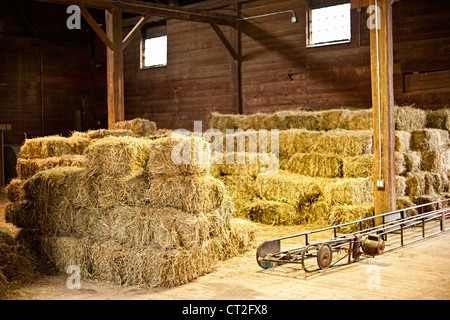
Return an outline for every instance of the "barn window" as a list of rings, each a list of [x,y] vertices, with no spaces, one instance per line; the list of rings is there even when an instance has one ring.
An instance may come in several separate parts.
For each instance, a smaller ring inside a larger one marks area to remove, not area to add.
[[[142,47],[141,68],[144,69],[150,68],[163,67],[167,65],[167,38],[166,27],[165,23],[150,24],[143,28]]]
[[[309,17],[309,29],[308,46],[315,46],[328,45],[349,42],[351,37],[351,18],[350,14],[351,10],[350,1],[334,0],[310,0]]]

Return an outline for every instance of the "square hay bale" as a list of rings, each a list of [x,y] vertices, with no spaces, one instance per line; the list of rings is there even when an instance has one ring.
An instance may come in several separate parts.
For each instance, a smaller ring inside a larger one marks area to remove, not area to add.
[[[281,171],[277,174],[271,175],[259,175],[256,179],[255,184],[259,197],[265,200],[268,200],[288,203],[298,208],[307,203],[315,201],[322,193],[319,179],[279,170]]]
[[[58,157],[53,157],[41,159],[39,158],[35,159],[31,159],[19,158],[17,161],[17,172],[20,179],[25,180],[31,178],[35,174],[40,171],[56,167],[69,166],[85,167],[86,158],[81,155],[66,155]]]
[[[328,218],[331,225],[337,225],[346,223],[370,217],[374,216],[374,209],[373,205],[368,204],[366,205],[338,205],[331,207]],[[355,223],[357,224],[352,224],[338,228],[337,232],[344,233],[350,233],[355,232],[360,230],[360,223]],[[367,220],[362,223],[362,228],[364,229],[369,228],[373,226],[372,220]]]
[[[411,134],[409,132],[396,130],[395,133],[395,151],[398,152],[405,153],[409,151],[410,151],[411,138]]]
[[[402,197],[406,196],[407,180],[407,178],[403,176],[396,175],[395,177],[396,195],[398,197]]]
[[[351,130],[372,130],[373,126],[373,111],[370,109],[364,109],[360,110],[351,110],[351,112],[346,113],[343,125],[342,124],[342,129]]]
[[[352,157],[343,157],[343,178],[354,178],[367,177],[371,177],[373,173],[373,166],[374,154],[369,154],[365,155],[361,155]]]
[[[420,168],[424,171],[437,172],[445,172],[450,170],[450,149],[435,149],[433,150],[428,150],[421,152],[421,164]]]
[[[342,173],[343,161],[341,156],[334,154],[322,154],[312,152],[314,153],[297,153],[289,159],[289,160],[282,168],[282,169],[295,173],[312,177],[325,177],[329,178],[342,177]]]
[[[53,262],[59,272],[65,274],[69,265],[76,265],[80,267],[82,277],[113,282],[123,285],[133,285],[145,287],[172,287],[185,284],[203,275],[215,270],[218,260],[233,252],[240,250],[247,244],[246,239],[251,239],[251,232],[245,232],[244,227],[233,221],[231,231],[223,238],[212,238],[199,245],[189,249],[160,250],[150,246],[129,246],[113,240],[98,240],[90,238],[58,237],[43,237],[41,243],[42,251],[49,260]],[[241,247],[237,248],[228,248],[233,244]]]
[[[241,209],[242,215],[246,218],[252,221],[270,225],[296,225],[302,223],[298,210],[299,209],[292,204],[274,201],[258,199],[254,199],[246,203]]]
[[[197,246],[206,241],[213,235],[219,235],[229,227],[229,215],[221,209],[210,213],[194,215],[171,208],[154,208],[146,206],[132,207],[126,205],[103,209],[96,208],[86,209],[79,209],[72,213],[62,212],[62,217],[43,234],[55,236],[81,236],[99,239],[111,239],[130,246],[151,246],[159,250],[166,250],[180,248],[191,248]]]
[[[45,211],[47,208],[60,202],[62,197],[70,184],[68,179],[73,175],[82,172],[84,168],[70,167],[57,167],[42,171],[39,172],[25,182],[23,186],[25,200],[33,201],[38,211]]]
[[[87,162],[86,160],[86,165],[90,172],[106,175],[139,175],[144,173],[149,156],[149,152],[148,145],[150,141],[143,138],[136,138],[128,136],[122,137],[116,137],[111,136],[92,142],[85,151]]]
[[[450,108],[444,108],[446,109],[432,110],[427,110],[427,128],[433,128],[446,130],[450,130]]]
[[[97,129],[95,130],[89,130],[83,133],[82,132],[82,136],[86,137],[90,140],[102,139],[108,137],[133,137],[134,135],[133,131],[126,129]]]
[[[169,176],[153,179],[146,198],[150,205],[161,208],[165,207],[169,207],[192,213],[204,213],[212,211],[228,204],[229,199],[226,193],[226,188],[223,182],[210,176]]]
[[[406,196],[400,196],[402,197],[397,197],[396,202],[396,210],[398,210],[410,208],[416,206],[416,204],[412,201],[410,197]],[[413,209],[411,210],[407,210],[406,212],[407,216],[411,216],[419,214],[417,209]]]
[[[34,229],[38,228],[38,215],[32,202],[25,200],[22,200],[14,202],[8,202],[5,208],[5,221],[14,225],[19,228],[23,228]]]
[[[420,152],[435,150],[444,150],[448,149],[449,143],[449,133],[447,130],[433,129],[422,129],[420,130],[415,130],[411,131],[411,146],[412,150],[417,151],[422,151]]]
[[[291,110],[289,111],[280,111],[270,115],[266,121],[267,125],[266,129],[277,129],[281,130],[296,129],[302,129],[314,131],[315,130],[320,130],[319,123],[318,112],[313,112],[301,110]]]
[[[216,112],[212,112],[211,117],[210,123],[210,127],[218,129],[223,132],[226,132],[227,129],[230,129],[235,130],[243,127],[242,125],[242,121],[244,120],[246,116],[242,115],[225,114],[221,114]]]
[[[404,153],[405,163],[407,172],[416,172],[420,170],[421,166],[422,156],[421,152],[415,151],[411,151]]]
[[[231,152],[229,153],[218,153],[212,160],[211,166],[217,176],[230,175],[248,175],[253,178],[255,178],[260,174],[267,174],[271,172],[279,170],[279,162],[275,155],[269,153],[265,154],[242,152]]]
[[[154,176],[163,175],[169,176],[186,175],[204,175],[210,173],[211,159],[211,155],[208,142],[203,141],[201,137],[190,136],[172,135],[174,136],[151,141],[147,144],[148,154],[148,163],[146,167],[146,173]]]
[[[373,142],[372,133],[368,131],[331,130],[326,132],[316,132],[297,129],[280,131],[279,136],[279,154],[281,158],[290,158],[296,153],[308,153],[313,152],[325,154],[332,153],[344,156],[353,156],[373,153]]]
[[[413,200],[416,205],[425,205],[422,207],[423,213],[433,211],[438,209],[438,205],[436,204],[429,204],[436,201],[442,200],[442,199],[441,195],[437,194],[423,194],[425,195],[420,195],[413,197]],[[419,211],[420,213],[420,208]]]
[[[319,136],[317,140],[313,142],[310,151],[313,151],[321,153],[333,153],[345,156],[354,156],[373,153],[373,141],[372,132],[368,130],[364,131],[335,130],[331,130]]]
[[[117,122],[113,124],[112,129],[115,130],[117,129],[122,130],[129,130],[133,132],[136,136],[140,137],[149,136],[155,132],[156,130],[156,123],[147,119],[137,118],[134,119],[125,121],[123,121]]]
[[[26,180],[22,180],[18,178],[13,178],[6,187],[5,189],[6,195],[9,201],[13,202],[23,200],[24,194],[22,187]]]
[[[397,175],[401,175],[405,173],[407,169],[406,166],[406,161],[404,153],[399,152],[395,152],[395,157],[394,161],[395,167],[395,174]]]
[[[76,154],[69,143],[67,138],[59,136],[53,135],[55,136],[50,136],[28,139],[26,139],[24,143],[21,147],[21,151],[24,157],[29,159],[42,158],[55,157],[59,157],[65,155],[72,155]]]
[[[397,106],[394,108],[395,118],[395,130],[402,130],[407,131],[421,129],[425,128],[427,123],[427,115],[426,111],[408,106]]]
[[[253,223],[244,219],[234,218],[230,220],[230,232],[229,237],[231,245],[222,245],[222,248],[227,248],[230,250],[222,255],[219,259],[226,259],[236,255],[244,252],[250,248],[253,244],[255,240],[256,236],[256,229]],[[227,243],[224,240],[221,241],[225,244]]]
[[[406,182],[406,195],[412,197],[413,197],[424,194],[425,190],[425,173],[423,172],[410,172],[406,174],[407,181]]]
[[[329,179],[323,180],[321,187],[323,196],[323,200],[327,201],[331,206],[342,205],[363,205],[373,203],[373,182],[371,178],[344,178],[338,179]]]

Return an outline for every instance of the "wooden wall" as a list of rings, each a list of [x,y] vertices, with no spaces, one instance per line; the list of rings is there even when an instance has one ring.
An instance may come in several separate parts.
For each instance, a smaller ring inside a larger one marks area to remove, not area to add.
[[[95,61],[98,60],[101,67],[104,63],[105,57],[94,53],[96,39],[83,22],[81,30],[68,30],[66,26],[67,15],[65,6],[25,1],[1,1],[0,9],[0,123],[12,124],[12,131],[5,132],[5,144],[21,144],[25,138],[55,134],[69,135],[75,128],[75,114],[79,113],[83,119],[82,129],[104,126],[106,122],[106,88],[106,80],[101,77],[96,79],[97,75],[102,73],[102,68],[95,68]],[[101,101],[102,111],[96,113],[96,101]]]
[[[360,12],[355,8],[351,11],[352,38],[350,43],[311,48],[306,48],[306,1],[288,0],[258,0],[241,2],[241,12],[244,17],[287,10],[294,10],[298,19],[297,23],[291,23],[290,14],[279,15],[251,20],[242,29],[242,113],[265,112],[303,107],[314,109],[324,109],[346,107],[371,108],[369,32],[366,26],[368,15],[364,7]],[[136,39],[127,49],[125,55],[125,106],[126,118],[141,116],[155,120],[160,127],[192,129],[193,119],[209,122],[209,111],[232,112],[232,88],[230,56],[210,26],[197,23],[168,20],[167,24],[168,40],[168,64],[166,68],[139,70],[140,39]],[[395,102],[400,105],[411,104],[424,108],[437,108],[448,105],[450,73],[442,70],[450,70],[450,2],[434,0],[402,0],[393,4]],[[231,39],[232,32],[225,29],[227,36]],[[436,74],[429,71],[441,71]]]
[[[5,133],[5,142],[9,144],[21,144],[26,133],[28,137],[52,134],[67,134],[74,129],[74,114],[82,110],[82,129],[107,127],[106,102],[106,60],[105,47],[83,19],[82,30],[68,30],[65,26],[67,15],[65,6],[39,3],[30,0],[0,2],[0,123],[11,123],[14,129]],[[286,14],[251,20],[242,29],[241,37],[242,61],[241,75],[242,113],[265,112],[303,107],[318,109],[345,107],[371,108],[369,39],[366,8],[352,10],[352,39],[350,43],[314,48],[306,48],[306,0],[239,0],[242,17],[294,9],[298,22],[291,23],[290,14]],[[230,114],[234,109],[236,82],[234,65],[230,55],[209,24],[168,20],[168,66],[161,68],[140,70],[140,37],[136,37],[124,51],[125,93],[125,118],[143,117],[156,121],[160,128],[182,128],[193,129],[193,120],[202,120],[206,129],[212,110]],[[450,1],[426,0],[401,0],[393,4],[395,100],[397,104],[412,104],[424,108],[436,108],[448,105],[450,88]],[[236,34],[231,28],[220,27],[232,43]],[[104,12],[91,11],[97,21],[103,23]],[[203,2],[209,4],[232,2],[215,0]],[[230,7],[221,12],[232,13]]]

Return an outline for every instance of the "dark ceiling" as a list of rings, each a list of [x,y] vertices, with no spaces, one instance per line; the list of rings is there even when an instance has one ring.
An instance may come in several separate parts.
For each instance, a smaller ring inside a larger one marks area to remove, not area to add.
[[[205,1],[206,0],[145,0],[146,2],[150,2],[167,5],[177,5],[182,6],[197,3]]]

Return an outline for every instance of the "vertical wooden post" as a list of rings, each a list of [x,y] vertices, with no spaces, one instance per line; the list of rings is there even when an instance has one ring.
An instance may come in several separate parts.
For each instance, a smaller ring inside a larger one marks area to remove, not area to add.
[[[371,71],[372,91],[372,98],[374,137],[374,162],[373,169],[374,199],[375,215],[379,214],[394,211],[396,207],[395,172],[395,130],[394,107],[393,76],[393,56],[392,33],[392,15],[391,0],[369,0],[374,10],[370,18],[375,23],[369,24],[370,32]],[[378,225],[383,223],[382,218],[374,222]]]
[[[236,24],[234,30],[232,30],[232,44],[236,53],[237,59],[231,59],[231,75],[232,109],[232,113],[239,114],[243,114],[242,105],[242,91],[241,68],[242,61],[241,56],[242,56],[241,49],[241,28],[239,20],[234,23]],[[233,6],[237,14],[238,18],[240,18],[240,3],[236,0],[233,2]]]
[[[122,32],[122,11],[120,7],[116,6],[110,11],[105,11],[106,29],[106,35],[112,43],[112,49],[107,46],[107,68],[108,120],[108,127],[111,128],[114,123],[124,120],[124,91],[123,68]]]

